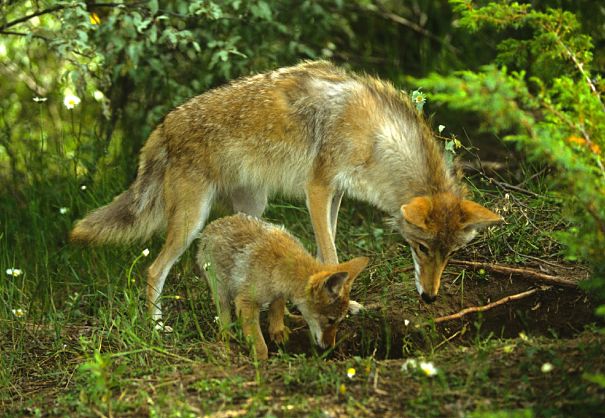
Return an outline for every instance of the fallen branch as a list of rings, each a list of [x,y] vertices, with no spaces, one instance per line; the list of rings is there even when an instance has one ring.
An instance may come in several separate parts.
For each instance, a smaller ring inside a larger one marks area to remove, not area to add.
[[[516,300],[522,299],[527,297],[538,292],[550,289],[550,285],[545,287],[537,288],[526,291],[521,293],[508,296],[486,305],[480,306],[468,307],[457,313],[441,317],[435,318],[434,321],[435,323],[439,323],[461,318],[466,315],[470,313],[483,312],[491,309],[497,306],[503,305],[509,302]]]
[[[564,277],[550,275],[539,272],[532,269],[516,267],[480,262],[468,261],[452,259],[449,263],[457,265],[467,266],[476,269],[484,269],[499,273],[506,274],[517,275],[523,277],[558,286],[575,288],[578,286],[577,282],[570,278],[562,278]]]

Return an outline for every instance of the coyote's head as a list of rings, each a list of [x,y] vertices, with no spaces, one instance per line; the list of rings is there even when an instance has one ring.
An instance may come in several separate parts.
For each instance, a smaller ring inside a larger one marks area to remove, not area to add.
[[[325,265],[325,269],[312,275],[309,280],[304,301],[297,306],[308,324],[315,342],[322,348],[333,347],[336,341],[336,334],[339,323],[343,320],[349,310],[349,299],[351,287],[354,280],[367,265],[369,260],[367,257],[359,257],[337,265]]]
[[[404,238],[410,244],[415,270],[415,279],[417,290],[425,302],[431,303],[435,300],[438,293],[442,273],[452,253],[472,240],[480,229],[503,220],[502,217],[474,202],[460,198],[451,193],[442,193],[438,194],[415,197],[401,207],[401,218],[399,222],[399,227]]]

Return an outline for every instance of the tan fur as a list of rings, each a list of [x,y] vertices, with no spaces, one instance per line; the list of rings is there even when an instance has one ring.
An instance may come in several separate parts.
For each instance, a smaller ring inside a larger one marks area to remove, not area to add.
[[[204,271],[219,310],[219,316],[222,328],[226,328],[231,321],[230,302],[234,301],[237,313],[242,323],[244,335],[252,340],[254,353],[260,359],[267,359],[268,351],[259,326],[259,313],[262,305],[269,305],[269,334],[272,340],[281,343],[286,341],[289,332],[284,323],[285,300],[291,300],[298,308],[311,327],[316,343],[323,347],[334,346],[337,326],[347,313],[349,304],[349,295],[353,281],[368,263],[368,258],[360,257],[341,264],[323,264],[310,255],[302,246],[299,241],[282,228],[244,214],[239,214],[214,221],[205,228],[200,238],[200,246],[197,259],[199,265]]]
[[[461,211],[464,192],[446,165],[442,153],[442,146],[435,141],[430,128],[408,98],[389,83],[374,78],[349,73],[325,61],[308,62],[237,80],[193,98],[170,112],[152,134],[141,153],[138,175],[131,187],[108,205],[98,209],[76,224],[71,236],[75,240],[97,243],[128,241],[147,238],[155,231],[166,227],[167,237],[161,252],[149,268],[147,302],[154,318],[161,318],[159,298],[167,275],[172,266],[202,228],[215,198],[231,200],[234,210],[261,217],[270,194],[280,193],[289,196],[306,198],[320,258],[332,265],[338,261],[334,243],[338,210],[343,194],[372,204],[394,217],[406,240],[413,242],[415,232],[404,220],[401,208],[420,196],[432,199],[434,212],[443,204],[434,196],[452,196],[444,205]],[[487,210],[464,229],[475,229],[491,222],[492,214]],[[435,221],[435,231],[460,232]],[[437,292],[438,276],[435,272],[435,279],[430,292]]]

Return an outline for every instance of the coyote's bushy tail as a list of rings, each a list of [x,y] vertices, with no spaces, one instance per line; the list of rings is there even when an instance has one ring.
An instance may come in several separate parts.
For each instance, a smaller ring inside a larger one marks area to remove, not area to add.
[[[136,179],[127,190],[116,197],[112,202],[93,211],[84,218],[76,223],[70,235],[71,240],[96,244],[109,243],[126,243],[131,241],[148,239],[156,230],[164,226],[165,222],[163,190],[164,175],[167,167],[167,158],[161,126],[152,133],[142,150]]]

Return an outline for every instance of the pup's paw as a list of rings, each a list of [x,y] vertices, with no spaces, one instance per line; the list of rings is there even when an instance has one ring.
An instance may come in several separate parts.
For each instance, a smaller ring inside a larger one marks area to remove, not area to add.
[[[285,326],[282,328],[274,330],[270,330],[269,333],[271,340],[277,344],[284,344],[288,341],[290,332],[290,329]]]
[[[164,333],[171,333],[173,332],[173,328],[167,325],[166,325],[161,321],[157,321],[154,327],[155,329]]]
[[[361,304],[353,300],[350,300],[348,310],[350,314],[355,315],[359,313],[360,311],[365,310],[364,306]]]

